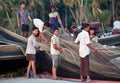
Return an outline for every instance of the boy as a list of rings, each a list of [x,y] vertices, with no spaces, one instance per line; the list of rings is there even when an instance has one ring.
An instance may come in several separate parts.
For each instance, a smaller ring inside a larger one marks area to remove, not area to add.
[[[22,26],[20,27],[22,27],[21,31],[22,29],[22,36],[27,37],[29,36],[29,21],[32,21],[30,14],[26,8],[25,10],[25,2],[21,2],[20,4],[20,8],[17,12],[17,19],[18,27]]]
[[[51,39],[51,49],[50,49],[52,60],[52,77],[53,79],[57,79],[56,69],[57,69],[58,64],[60,60],[60,53],[63,53],[63,51],[60,47],[59,40],[58,34],[59,36],[59,30],[58,29],[54,29],[54,34]]]

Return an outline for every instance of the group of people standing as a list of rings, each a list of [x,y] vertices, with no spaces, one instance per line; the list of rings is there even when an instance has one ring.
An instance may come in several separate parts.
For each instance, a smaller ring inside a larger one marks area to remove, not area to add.
[[[63,27],[59,14],[56,10],[56,8],[53,4],[53,6],[51,6],[49,16],[49,22],[45,22],[45,24],[41,19],[37,18],[34,18],[32,19],[31,15],[27,9],[26,10],[25,5],[26,7],[25,2],[21,2],[20,4],[20,8],[17,12],[17,21],[18,27],[21,27],[21,35],[25,37],[27,37],[31,34],[29,33],[30,31],[29,22],[32,22],[34,24],[32,25],[38,28],[40,32],[42,32],[44,28],[48,27],[52,27],[50,28],[54,30],[55,29],[59,29],[57,28]]]
[[[59,62],[58,58],[60,57],[60,53],[64,52],[63,51],[59,44],[59,36],[58,38],[59,33],[59,29],[58,29],[62,23],[59,16],[58,11],[57,13],[56,8],[55,6],[51,6],[50,10],[52,11],[49,14],[50,22],[46,22],[44,23],[41,19],[37,18],[34,18],[32,19],[30,14],[26,8],[25,10],[25,2],[21,2],[20,4],[20,8],[17,12],[17,19],[18,27],[21,27],[21,31],[22,31],[21,35],[25,37],[28,37],[28,40],[26,50],[26,58],[29,62],[28,64],[26,78],[29,78],[29,74],[32,67],[32,70],[34,74],[34,78],[37,78],[35,65],[36,57],[36,51],[38,50],[43,51],[43,48],[39,46],[38,47],[37,40],[37,36],[39,41],[44,41],[46,43],[48,42],[46,38],[44,36],[43,29],[45,29],[51,27],[51,30],[52,28],[54,34],[51,39],[51,54],[53,66],[52,67],[52,75],[53,79],[56,79],[57,77],[56,73],[56,69],[58,65],[58,60]],[[30,32],[29,34],[29,21],[33,23],[32,33],[29,37]]]
[[[45,23],[41,20],[37,18],[35,18],[32,20],[29,12],[25,8],[25,4],[26,3],[22,2],[20,4],[20,10],[18,10],[17,15],[18,26],[20,26],[21,24],[22,28],[23,36],[28,37],[29,35],[29,29],[28,20],[32,21],[35,27],[32,29],[32,33],[30,37],[28,39],[26,50],[26,57],[29,62],[28,65],[27,70],[27,74],[26,78],[29,78],[30,69],[32,68],[32,70],[34,74],[34,78],[37,78],[35,66],[36,57],[35,57],[37,49],[38,50],[43,51],[43,48],[37,45],[37,36],[39,40],[40,39],[45,40],[43,41],[48,42],[46,38],[44,37],[43,32],[43,28],[51,27],[53,30],[53,36],[51,38],[50,52],[52,60],[52,78],[55,79],[57,78],[56,70],[60,60],[60,53],[62,53],[64,52],[62,48],[60,47],[59,40],[59,29],[60,25],[62,25],[58,12],[56,12],[55,7],[56,6],[52,6],[51,9],[51,13],[49,13],[50,21],[50,25],[47,21],[47,23]],[[93,49],[91,50],[96,51],[96,49],[91,46],[90,43],[90,38],[89,33],[90,27],[88,23],[84,23],[82,26],[81,31],[76,30],[74,30],[78,32],[77,33],[75,36],[75,43],[79,43],[79,47],[80,63],[80,78],[82,82],[84,79],[84,77],[87,77],[87,81],[90,81],[89,70],[89,57],[90,49]],[[91,35],[91,38],[95,36],[93,35]]]

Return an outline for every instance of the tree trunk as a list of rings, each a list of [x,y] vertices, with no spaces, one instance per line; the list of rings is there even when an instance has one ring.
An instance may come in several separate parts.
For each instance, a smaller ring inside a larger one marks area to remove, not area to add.
[[[74,13],[73,13],[72,9],[68,6],[69,9],[75,21],[76,23],[77,21],[77,20]]]
[[[11,20],[9,14],[7,10],[5,10],[6,14],[7,17],[9,22],[12,27],[14,32],[16,33],[16,30],[14,29],[14,25]]]
[[[112,14],[113,18],[112,16],[113,20],[114,22],[115,20],[115,16],[114,5],[114,0],[112,0]]]

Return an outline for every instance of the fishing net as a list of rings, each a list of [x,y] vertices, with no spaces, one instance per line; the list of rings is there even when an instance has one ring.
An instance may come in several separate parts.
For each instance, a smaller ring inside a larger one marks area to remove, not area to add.
[[[97,49],[97,52],[95,52],[91,51],[90,56],[90,71],[91,71],[100,75],[103,75],[108,77],[119,78],[120,80],[120,57],[119,59],[120,55],[120,51],[119,53],[120,47],[115,47],[102,45],[93,41],[92,42],[93,47]],[[74,39],[70,36],[70,34],[63,29],[60,29],[60,36],[59,34],[60,40],[60,46],[63,47],[64,51],[64,52],[65,53],[61,54],[62,60],[64,60],[69,63],[78,67],[75,69],[72,67],[68,65],[62,64],[60,64],[64,67],[65,67],[74,72],[79,73],[80,65],[79,47],[79,45],[74,43]],[[3,28],[0,28],[0,31],[3,33],[9,33],[7,34],[12,36],[10,37],[15,37],[13,38],[22,41],[20,42],[17,41],[17,42],[8,39],[4,36],[0,34],[0,36],[1,40],[0,41],[5,40],[3,41],[7,42],[16,43],[19,42],[17,43],[22,47],[22,46],[26,45],[27,39],[18,35],[17,35],[14,33],[10,32],[10,31]],[[48,44],[41,43],[37,43],[45,49],[46,55],[48,55],[50,58],[50,40],[53,32],[50,30],[46,30],[45,35],[49,42]],[[23,45],[23,43],[20,43],[22,42],[26,43]],[[20,49],[23,50],[25,49]]]
[[[120,66],[119,68],[120,64],[118,67],[118,63],[117,63],[116,64],[114,58],[115,59],[119,57],[120,57],[120,51],[119,53],[120,47],[114,47],[110,46],[102,45],[94,41],[91,41],[93,47],[97,49],[97,52],[95,52],[91,51],[90,56],[90,71],[106,76],[110,77],[119,78],[120,74]],[[60,36],[60,43],[62,48],[63,46],[64,51],[65,52],[61,55],[64,60],[68,61],[68,62],[78,66],[79,68],[80,66],[80,62],[79,49],[79,45],[74,43],[74,39],[65,31],[61,29],[60,32],[59,38]],[[47,32],[45,33],[48,40],[50,41],[50,39],[53,34],[48,30],[49,31],[45,31]],[[119,61],[117,61],[116,62],[118,62],[120,61],[120,60],[120,58],[118,59]],[[79,71],[79,69],[75,69],[78,71]]]

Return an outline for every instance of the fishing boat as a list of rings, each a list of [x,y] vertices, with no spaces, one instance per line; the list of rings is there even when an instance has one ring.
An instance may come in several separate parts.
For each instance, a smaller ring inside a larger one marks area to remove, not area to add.
[[[24,59],[25,58],[24,54],[24,50],[26,45],[24,44],[26,43],[22,41],[24,40],[20,40],[25,38],[23,37],[22,37],[8,30],[1,27],[0,28],[0,61],[5,60],[9,60]]]
[[[106,45],[110,46],[115,45],[120,46],[120,34],[113,34],[115,35],[106,36],[108,37],[99,38],[98,42],[99,40],[99,44],[100,42],[102,45]],[[109,41],[109,42],[108,43],[108,41]]]
[[[99,52],[95,53],[91,51],[90,58],[90,75],[92,78],[103,79],[115,79],[120,80],[120,63],[119,65],[120,60],[119,58],[120,54],[119,49],[120,51],[120,47],[106,47],[98,43],[95,43],[94,41],[94,46],[98,51]],[[58,68],[57,74],[60,76],[68,77],[79,78],[80,74],[80,58],[78,50],[79,49],[78,44],[75,44],[74,41],[69,41],[64,38],[68,38],[69,36],[68,34],[61,31],[59,32],[63,35],[60,35],[60,43],[64,50],[64,52],[65,53],[61,54],[61,62]],[[51,72],[52,62],[50,54],[50,44],[44,44],[39,42],[38,44],[44,48],[46,50],[44,51],[38,51],[37,54],[37,64],[42,68],[49,72]],[[16,34],[12,32],[1,27],[0,30],[0,37],[4,39],[1,39],[0,41],[4,42],[13,43],[23,47],[26,46],[27,39]],[[49,31],[46,31],[45,35],[49,42],[50,42],[50,39],[53,34]],[[24,48],[23,51],[24,53]],[[5,50],[0,50],[3,51]],[[3,35],[4,33],[4,37]],[[2,42],[1,44],[3,44]],[[8,37],[9,36],[11,37]],[[65,37],[62,37],[63,36]]]
[[[93,77],[94,78],[95,77],[95,78],[99,78],[99,79],[106,79],[108,78],[111,79],[111,78],[114,79],[115,78],[115,79],[119,79],[120,80],[119,76],[120,76],[120,67],[119,67],[120,65],[118,66],[118,63],[120,60],[115,58],[118,58],[120,56],[120,53],[119,50],[120,50],[120,47],[119,46],[118,47],[113,47],[113,46],[105,46],[105,45],[101,45],[100,43],[97,43],[93,41],[94,44],[93,45],[99,51],[97,53],[95,53],[91,51],[91,54],[90,54],[90,73],[92,78]],[[66,38],[69,38],[69,35],[66,34],[64,34],[64,32],[60,32],[62,34],[62,36],[60,36],[60,43],[63,48],[66,51],[61,55],[62,56],[62,60],[58,69],[58,75],[62,75],[62,76],[70,76],[70,77],[76,77],[79,78],[80,74],[79,74],[79,71],[80,71],[80,57],[79,57],[79,52],[78,52],[79,47],[78,47],[80,45],[74,43],[74,41],[69,41]],[[45,52],[43,54],[40,54],[38,53],[37,56],[41,57],[39,59],[38,61],[40,65],[41,66],[46,69],[46,70],[51,71],[51,58],[50,58],[50,54],[49,54],[50,52],[49,52],[49,48],[47,49],[47,54]],[[48,32],[46,32],[46,37],[47,37],[47,39],[50,39],[50,38],[52,34],[49,31]],[[115,60],[117,60],[115,64]],[[63,35],[64,34],[64,37],[62,37]],[[114,43],[114,41],[112,43]],[[44,62],[43,64],[42,62]],[[44,55],[42,56],[42,55]],[[45,57],[43,58],[43,57]],[[116,39],[117,39],[117,38]],[[113,40],[114,40],[114,39]],[[101,41],[102,41],[102,40]],[[49,55],[49,56],[48,56]],[[40,59],[41,58],[41,59]],[[45,60],[45,61],[44,60]],[[47,60],[47,61],[46,61]],[[41,63],[42,63],[42,64]],[[116,65],[117,64],[117,65]],[[46,65],[46,66],[45,66]]]

